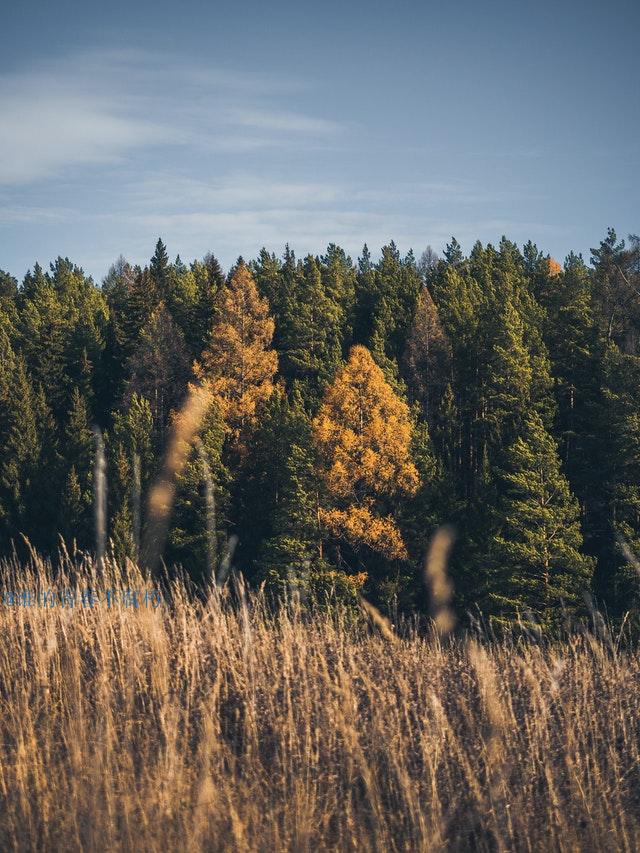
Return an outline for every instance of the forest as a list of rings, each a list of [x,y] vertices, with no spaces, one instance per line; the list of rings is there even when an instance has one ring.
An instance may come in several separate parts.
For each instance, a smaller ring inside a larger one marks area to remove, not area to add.
[[[118,258],[99,286],[69,259],[58,257],[46,272],[37,264],[20,281],[0,272],[0,553],[24,558],[29,547],[55,561],[60,553],[94,552],[96,454],[104,449],[107,490],[107,551],[117,560],[141,561],[150,493],[190,393],[205,389],[208,401],[176,479],[163,563],[184,568],[196,586],[222,580],[230,564],[252,584],[280,596],[295,588],[309,604],[364,596],[383,611],[422,612],[428,607],[421,574],[426,549],[434,532],[446,523],[456,538],[449,565],[456,615],[464,622],[477,617],[505,626],[523,619],[548,630],[578,620],[594,604],[615,620],[631,610],[637,620],[640,584],[640,238],[608,232],[588,261],[571,252],[562,266],[530,241],[522,249],[504,237],[497,246],[477,242],[467,257],[453,238],[440,258],[430,247],[418,258],[388,243],[374,259],[366,245],[356,262],[334,243],[322,255],[297,258],[288,244],[281,258],[263,248],[256,260],[239,259],[227,273],[212,254],[188,264],[170,257],[162,239],[144,268]]]

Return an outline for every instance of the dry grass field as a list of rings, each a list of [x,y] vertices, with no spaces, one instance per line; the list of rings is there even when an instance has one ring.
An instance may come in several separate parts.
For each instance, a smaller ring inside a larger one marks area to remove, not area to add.
[[[6,597],[0,608],[0,850],[229,851],[636,850],[640,847],[640,665],[636,653],[605,632],[598,637],[587,633],[557,644],[479,642],[472,638],[440,639],[406,627],[395,635],[336,610],[305,617],[294,605],[274,615],[260,594],[245,594],[239,583],[200,602],[175,581],[163,603],[106,601],[105,591],[150,588],[135,570],[70,568],[53,580],[35,559],[30,567],[3,566],[0,588]],[[63,590],[78,587],[100,590],[100,602],[45,600],[19,601],[20,590]]]

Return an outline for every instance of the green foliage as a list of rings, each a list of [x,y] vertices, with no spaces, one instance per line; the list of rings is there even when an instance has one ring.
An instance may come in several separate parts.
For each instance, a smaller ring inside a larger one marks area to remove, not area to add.
[[[205,416],[196,446],[192,448],[184,470],[179,474],[166,558],[170,563],[181,564],[195,582],[202,582],[215,577],[227,538],[229,524],[228,520],[230,475],[223,458],[223,450],[226,432],[224,423],[215,402]]]
[[[507,621],[524,610],[545,626],[579,610],[582,590],[588,589],[616,615],[640,604],[640,421],[640,241],[633,235],[622,241],[611,228],[586,267],[581,257],[570,253],[563,268],[530,241],[521,250],[504,236],[497,245],[476,243],[467,256],[453,237],[441,259],[428,249],[417,264],[411,251],[404,258],[392,241],[373,258],[366,244],[356,264],[337,245],[299,260],[287,245],[281,258],[263,249],[248,266],[240,258],[226,276],[213,254],[187,265],[179,257],[172,263],[161,239],[147,267],[132,266],[122,257],[110,268],[100,288],[67,258],[57,257],[46,273],[37,263],[20,284],[0,270],[0,548],[6,552],[23,532],[41,549],[54,554],[60,534],[84,548],[93,547],[93,425],[103,429],[107,453],[109,536],[116,554],[136,559],[149,485],[159,470],[170,431],[194,374],[208,382],[216,399],[179,474],[165,560],[183,565],[197,581],[212,576],[232,535],[239,538],[233,562],[255,581],[311,599],[337,587],[345,600],[355,601],[366,574],[365,593],[380,604],[421,607],[421,563],[428,537],[444,521],[458,528],[457,546],[450,567],[459,615],[478,606]],[[387,407],[375,420],[376,401],[364,407],[373,427],[362,445],[362,424],[350,421],[351,384],[333,388],[355,343],[376,378],[378,392],[406,414],[392,437]],[[383,460],[394,439],[403,446],[410,488],[398,489],[372,459]],[[324,422],[326,441],[314,441],[313,428],[333,387],[332,417]]]
[[[486,573],[487,588],[492,607],[502,618],[514,618],[518,612],[543,624],[557,618],[562,606],[570,613],[580,606],[582,593],[589,590],[594,561],[581,554],[582,542],[578,505],[561,470],[555,442],[547,432],[539,415],[533,411],[524,421],[522,432],[506,451],[498,475],[501,485],[497,509],[498,530],[492,541]]]

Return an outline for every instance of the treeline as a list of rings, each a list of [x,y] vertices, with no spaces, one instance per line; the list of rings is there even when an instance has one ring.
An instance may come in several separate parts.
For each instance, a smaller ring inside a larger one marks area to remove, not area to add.
[[[94,548],[94,425],[103,433],[107,461],[109,541],[115,556],[138,558],[147,496],[189,386],[206,388],[213,397],[178,483],[164,561],[181,564],[199,581],[228,560],[234,542],[233,564],[253,580],[315,596],[332,589],[349,598],[361,589],[380,606],[424,607],[419,573],[426,542],[439,524],[450,522],[458,533],[451,568],[459,612],[478,611],[498,619],[528,618],[549,625],[581,611],[586,591],[614,614],[638,607],[639,579],[635,554],[640,554],[640,240],[632,235],[626,243],[610,230],[586,266],[581,257],[570,253],[563,268],[529,241],[522,250],[504,237],[498,247],[477,243],[467,258],[454,238],[440,259],[429,249],[417,260],[389,243],[374,263],[366,246],[356,264],[336,244],[323,255],[298,259],[288,247],[281,259],[263,249],[256,261],[239,260],[226,275],[213,255],[187,265],[178,258],[172,263],[161,240],[144,269],[119,258],[99,287],[68,259],[58,258],[45,273],[37,264],[21,283],[0,272],[0,550],[22,549],[22,533],[41,552],[54,554],[60,546]]]

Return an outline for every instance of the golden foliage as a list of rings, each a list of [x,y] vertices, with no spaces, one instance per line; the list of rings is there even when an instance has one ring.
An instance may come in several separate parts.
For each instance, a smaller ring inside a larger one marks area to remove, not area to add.
[[[406,559],[408,555],[400,533],[393,519],[389,517],[379,517],[373,514],[369,506],[361,506],[353,504],[346,510],[333,509],[329,510],[320,510],[320,520],[332,534],[346,541],[354,547],[364,544],[381,554],[389,559]]]
[[[221,318],[212,330],[209,344],[194,367],[196,375],[207,383],[229,430],[235,441],[254,424],[258,405],[268,399],[274,388],[273,380],[278,362],[276,351],[270,348],[274,331],[274,322],[270,315],[267,300],[259,295],[254,279],[246,265],[240,263],[229,284],[221,292],[218,303]]]
[[[321,464],[321,475],[332,503],[343,505],[321,513],[321,518],[332,533],[346,539],[351,545],[366,544],[390,558],[405,558],[407,552],[393,519],[376,517],[373,510],[374,498],[391,496],[397,493],[415,494],[419,486],[418,472],[410,457],[412,427],[408,405],[396,396],[384,378],[384,374],[365,347],[359,345],[352,348],[347,364],[339,371],[325,397],[313,424],[314,437]]]
[[[410,458],[409,449],[412,428],[408,405],[396,396],[386,381],[383,373],[364,346],[357,345],[352,348],[348,362],[339,372],[327,392],[313,425],[316,444],[324,465],[323,475],[329,491],[338,497],[348,497],[360,488],[368,492],[386,494],[402,491],[411,494],[415,493],[419,484],[418,473]]]
[[[562,273],[563,269],[561,265],[555,260],[549,257],[548,262],[548,274],[553,277]]]

